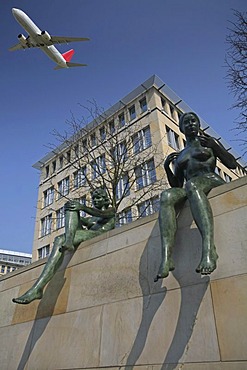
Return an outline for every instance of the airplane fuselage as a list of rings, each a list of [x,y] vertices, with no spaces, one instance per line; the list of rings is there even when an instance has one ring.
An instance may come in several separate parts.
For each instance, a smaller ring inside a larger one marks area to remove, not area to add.
[[[68,68],[66,62],[66,61],[62,55],[56,48],[54,45],[47,46],[43,44],[39,37],[42,33],[42,32],[36,25],[22,10],[13,8],[12,11],[13,15],[17,21],[26,31],[29,35],[30,41],[35,43],[35,44],[39,43],[39,48],[51,59],[61,67],[64,68]]]

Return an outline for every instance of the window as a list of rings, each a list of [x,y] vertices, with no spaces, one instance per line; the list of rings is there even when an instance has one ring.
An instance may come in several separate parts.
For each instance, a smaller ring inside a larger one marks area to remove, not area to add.
[[[63,196],[67,195],[69,192],[69,177],[66,177],[66,178],[62,180],[59,182],[58,183],[58,199],[59,199]]]
[[[96,146],[96,135],[97,134],[93,133],[90,138],[91,138],[91,145],[92,147]]]
[[[147,111],[147,103],[146,98],[144,98],[139,101],[141,112],[142,113],[146,111]]]
[[[226,182],[228,183],[232,181],[232,179],[228,174],[224,173],[224,177]]]
[[[128,208],[124,210],[118,214],[118,226],[120,227],[125,224],[132,222],[132,212],[131,208]]]
[[[8,274],[11,270],[11,267],[9,266],[7,266],[7,272]]]
[[[83,167],[74,173],[74,188],[78,188],[84,185],[85,185],[86,181],[86,166]]]
[[[152,145],[151,138],[150,128],[148,125],[147,127],[143,129],[138,132],[132,137],[134,153],[136,154],[140,152],[148,147]]]
[[[38,249],[38,259],[40,259],[44,258],[49,255],[50,251],[50,246],[48,245],[43,247],[42,247]]]
[[[74,154],[77,159],[79,156],[79,146],[77,143],[74,148]]]
[[[67,151],[66,156],[66,157],[68,164],[71,160],[71,151],[69,151],[71,150]]]
[[[87,150],[88,144],[87,142],[87,139],[84,139],[82,142],[82,147],[84,154]]]
[[[137,189],[138,190],[156,181],[156,173],[155,171],[154,160],[152,159],[135,168],[136,183]]]
[[[49,165],[45,167],[45,177],[48,177],[49,175]]]
[[[51,233],[52,218],[52,214],[50,214],[48,215],[42,219],[41,220],[41,237],[42,237]]]
[[[105,173],[106,169],[105,159],[105,155],[102,155],[98,157],[93,161],[91,162],[92,172],[92,178],[95,179],[100,174],[101,174]]]
[[[57,212],[56,210],[56,229],[59,229],[65,226],[65,216],[64,207],[60,208]]]
[[[220,176],[221,176],[221,169],[220,168],[216,166],[215,171],[216,174]]]
[[[4,274],[5,272],[6,265],[5,267],[5,265],[1,265],[1,273]]]
[[[127,159],[127,151],[126,142],[124,141],[121,143],[120,143],[113,149],[112,154],[113,158],[115,162],[121,162],[121,163]]]
[[[161,105],[163,110],[168,114],[169,113],[167,109],[167,105],[168,105],[167,101],[162,97],[161,98]]]
[[[170,103],[170,108],[171,116],[173,116],[175,109]]]
[[[52,162],[52,172],[54,173],[56,170],[56,160]]]
[[[135,105],[132,105],[129,109],[129,114],[130,120],[132,120],[136,118],[136,116]]]
[[[63,156],[60,156],[59,159],[59,168],[61,169],[63,166]]]
[[[86,205],[86,196],[84,196],[79,199],[80,204]],[[82,210],[79,212],[81,217],[86,217],[87,215],[85,211]]]
[[[46,207],[51,204],[53,203],[54,199],[54,187],[52,187],[50,188],[45,191],[44,190],[43,196],[44,194],[44,207]]]
[[[138,213],[139,217],[145,217],[154,213],[158,211],[159,209],[159,197],[154,197],[141,203],[137,206],[138,210]]]
[[[125,125],[125,120],[124,113],[121,113],[118,117],[119,122],[119,126],[122,127]]]
[[[168,145],[169,145],[176,150],[179,150],[180,147],[179,142],[179,135],[174,132],[170,127],[166,126],[167,137]]]
[[[109,122],[109,130],[110,134],[113,134],[115,131],[115,127],[114,120],[113,120]]]
[[[126,174],[120,178],[116,187],[116,198],[119,199],[130,194],[130,192],[129,179],[127,174]]]
[[[105,127],[101,127],[103,128],[100,128],[99,133],[100,131],[100,137],[101,141],[105,141],[106,137],[106,132]]]

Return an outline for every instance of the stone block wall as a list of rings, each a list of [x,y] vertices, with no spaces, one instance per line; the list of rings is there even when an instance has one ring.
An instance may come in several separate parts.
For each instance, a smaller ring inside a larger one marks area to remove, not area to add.
[[[178,219],[178,230],[174,254],[176,269],[165,280],[154,283],[160,261],[160,241],[157,214],[151,216],[114,230],[81,244],[74,254],[67,254],[63,265],[47,287],[43,299],[27,305],[16,305],[10,300],[28,289],[38,277],[46,260],[39,261],[0,278],[0,300],[1,304],[0,327],[0,359],[1,369],[15,370],[76,369],[145,370],[247,370],[247,364],[247,206],[247,177],[212,190],[209,196],[214,215],[215,227],[215,241],[219,257],[217,270],[209,276],[201,276],[195,272],[201,256],[201,237],[193,221],[187,202]]]

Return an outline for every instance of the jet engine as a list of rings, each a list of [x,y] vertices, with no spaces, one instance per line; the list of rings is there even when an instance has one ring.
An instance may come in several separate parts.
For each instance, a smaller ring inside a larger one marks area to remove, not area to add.
[[[46,41],[50,41],[51,39],[51,38],[50,34],[46,31],[42,31],[41,34],[42,38]]]
[[[19,40],[22,45],[25,46],[27,45],[27,41],[26,37],[22,34],[19,34],[18,37]]]

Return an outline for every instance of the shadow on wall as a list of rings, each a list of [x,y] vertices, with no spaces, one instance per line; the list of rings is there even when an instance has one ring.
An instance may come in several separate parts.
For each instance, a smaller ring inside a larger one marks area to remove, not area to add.
[[[182,356],[186,352],[189,341],[191,337],[196,320],[197,314],[210,280],[208,276],[202,277],[195,270],[200,260],[201,250],[201,238],[197,229],[190,229],[186,227],[186,235],[184,234],[185,230],[182,230],[182,235],[177,237],[174,250],[174,259],[176,268],[172,273],[176,279],[180,288],[181,294],[181,301],[179,313],[175,331],[169,348],[164,348],[164,361],[161,370],[172,370],[176,368]],[[159,226],[157,221],[140,260],[139,275],[139,280],[143,295],[143,305],[141,322],[133,345],[126,363],[125,370],[129,370],[133,369],[143,351],[151,324],[159,308],[169,292],[166,287],[161,287],[165,283],[165,279],[154,283],[154,278],[157,273],[161,259],[160,240],[157,230]],[[165,323],[169,321],[169,318],[164,318]],[[154,347],[159,344],[151,343]],[[192,218],[190,214],[190,223],[192,223]],[[157,336],[157,341],[162,336]],[[184,245],[186,240],[190,242]],[[164,336],[169,335],[165,331]],[[179,245],[180,249],[175,247]],[[161,327],[165,327],[162,323]]]
[[[36,344],[43,334],[53,314],[58,298],[63,287],[67,279],[64,277],[65,269],[73,255],[74,254],[70,254],[65,257],[62,265],[59,271],[57,271],[54,279],[52,279],[45,290],[43,297],[40,301],[37,310],[33,325],[30,332],[20,361],[17,370],[21,370],[25,369],[28,360],[31,355],[34,348]]]

